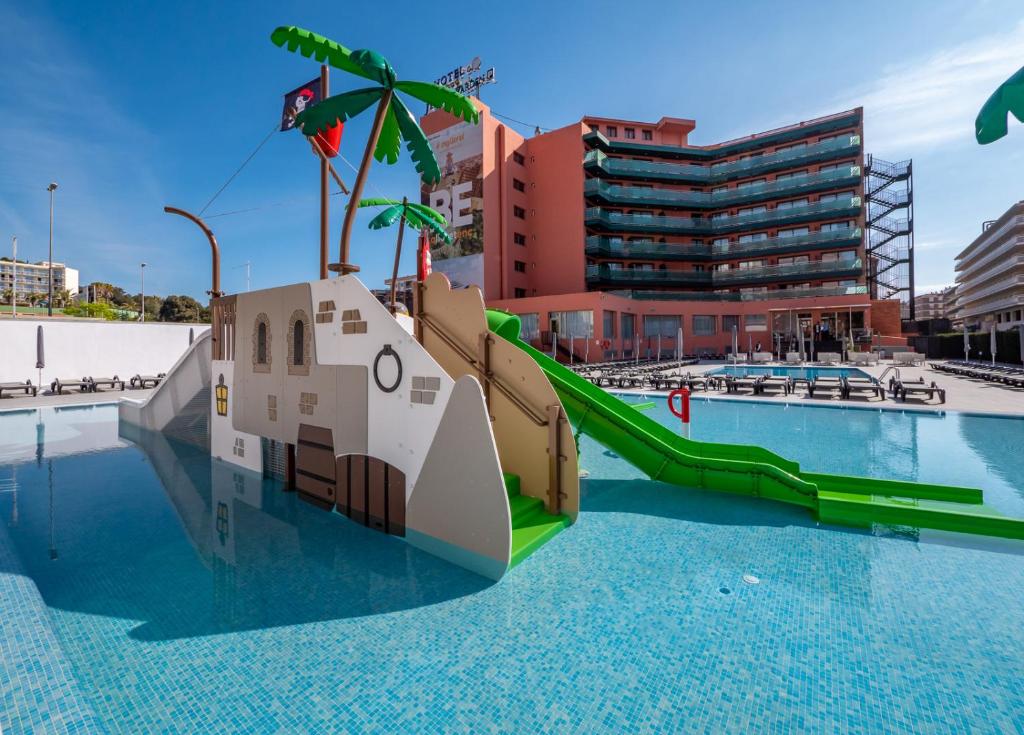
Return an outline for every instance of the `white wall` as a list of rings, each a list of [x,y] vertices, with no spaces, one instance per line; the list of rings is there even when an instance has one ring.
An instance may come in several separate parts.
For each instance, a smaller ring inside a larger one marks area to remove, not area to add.
[[[54,378],[105,377],[116,375],[127,380],[135,374],[154,374],[168,371],[189,347],[189,329],[193,329],[196,337],[209,329],[209,325],[201,324],[115,322],[68,319],[19,319],[0,319],[0,382],[37,380],[36,359],[37,326],[43,325],[45,367],[42,371],[43,384],[47,386]]]

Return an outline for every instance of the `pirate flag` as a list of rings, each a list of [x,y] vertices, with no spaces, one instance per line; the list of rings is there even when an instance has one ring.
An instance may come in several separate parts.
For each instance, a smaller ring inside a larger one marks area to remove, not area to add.
[[[287,131],[295,128],[295,117],[306,109],[320,102],[321,81],[319,77],[286,94],[284,100],[280,131]],[[315,138],[324,154],[328,157],[335,157],[338,153],[344,124],[339,123],[334,126],[317,134]]]

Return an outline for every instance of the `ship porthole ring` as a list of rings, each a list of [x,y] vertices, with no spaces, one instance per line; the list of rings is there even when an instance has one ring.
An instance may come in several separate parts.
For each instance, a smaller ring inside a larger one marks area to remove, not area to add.
[[[385,344],[375,357],[373,365],[373,374],[374,380],[377,386],[382,392],[389,393],[394,392],[399,386],[401,382],[403,373],[402,364],[398,354],[395,352],[390,344]],[[391,386],[385,386],[380,379],[379,374],[379,363],[383,357],[392,357],[395,362],[397,370],[397,375],[394,382]]]

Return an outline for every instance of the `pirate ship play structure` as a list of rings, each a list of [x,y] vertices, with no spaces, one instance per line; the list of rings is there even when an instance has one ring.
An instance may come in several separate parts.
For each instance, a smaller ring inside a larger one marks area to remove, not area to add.
[[[259,473],[270,471],[274,456],[282,456],[285,486],[313,504],[496,579],[575,521],[580,506],[577,454],[571,423],[656,480],[774,499],[806,507],[823,521],[863,527],[883,523],[1024,538],[1024,522],[1002,516],[983,505],[980,490],[808,473],[798,465],[758,447],[711,444],[684,439],[520,341],[517,316],[486,310],[479,288],[453,290],[443,274],[422,275],[415,285],[413,314],[409,317],[381,304],[357,278],[348,254],[355,206],[349,206],[343,226],[339,264],[326,264],[326,216],[321,227],[321,279],[226,297],[219,292],[216,240],[204,225],[214,253],[213,330],[195,342],[146,401],[121,401],[121,422],[206,442],[217,461]],[[421,82],[400,82],[384,58],[370,51],[353,51],[304,30],[288,27],[273,32],[274,42],[379,84],[308,105],[294,120],[308,138],[328,130],[377,103],[376,116],[350,200],[358,203],[371,156],[394,161],[404,140],[425,183],[436,182],[441,174],[426,138],[396,92],[403,91],[472,123],[477,118],[472,102],[450,90]],[[400,219],[399,242],[405,224],[425,232],[442,229],[427,208],[410,208],[405,200],[377,200],[388,208],[378,226]],[[325,172],[321,213],[326,214]],[[319,143],[313,147],[329,165]]]

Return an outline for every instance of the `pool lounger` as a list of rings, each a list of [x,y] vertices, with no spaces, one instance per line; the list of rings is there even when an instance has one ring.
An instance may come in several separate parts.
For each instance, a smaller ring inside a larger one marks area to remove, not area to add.
[[[938,396],[940,403],[945,403],[945,389],[939,388],[933,380],[930,385],[910,383],[900,381],[895,384],[893,391],[894,397],[905,402],[908,395],[916,396],[921,395],[925,397],[926,401]]]
[[[840,397],[843,397],[844,388],[842,379],[838,377],[817,377],[807,383],[808,396],[812,398],[815,396],[815,391],[819,391],[823,394],[827,393],[829,397],[836,390],[840,390]]]
[[[100,387],[109,388],[113,390],[119,390],[124,391],[126,382],[115,375],[111,378],[103,377],[97,378],[90,377],[93,392],[98,391]]]
[[[66,379],[58,378],[52,381],[50,388],[51,392],[61,395],[66,387],[78,387],[80,393],[92,392],[93,388],[90,378],[84,377],[80,379]]]
[[[843,377],[843,397],[848,400],[854,392],[867,394],[869,398],[873,395],[883,400],[885,399],[885,387],[875,378],[855,378]]]
[[[763,394],[770,389],[781,389],[783,395],[788,395],[794,390],[792,379],[787,376],[763,376],[763,378],[756,386],[756,392]]]
[[[160,373],[154,376],[148,375],[144,376],[139,374],[130,379],[130,384],[132,388],[137,388],[156,387],[161,381],[165,377],[165,373]]]
[[[745,375],[741,376],[726,376],[726,393],[738,393],[740,388],[750,387],[754,395],[758,394],[759,390],[759,384],[764,380],[765,376],[761,375],[750,376]]]
[[[38,390],[37,386],[33,385],[29,379],[23,383],[17,382],[8,382],[0,383],[0,398],[2,398],[4,391],[13,392],[23,391],[25,395],[37,396]]]

